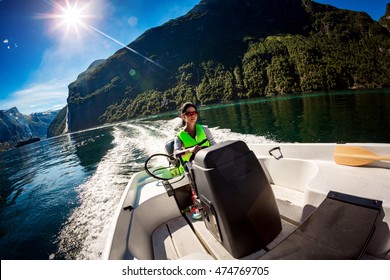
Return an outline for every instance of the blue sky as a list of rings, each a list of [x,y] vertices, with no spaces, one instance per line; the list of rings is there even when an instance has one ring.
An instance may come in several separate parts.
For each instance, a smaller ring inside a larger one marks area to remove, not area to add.
[[[0,109],[8,109],[15,106],[24,114],[65,107],[68,94],[67,86],[95,60],[109,57],[122,46],[93,29],[94,28],[127,45],[148,29],[160,25],[169,20],[185,14],[201,0],[0,0]],[[375,21],[385,14],[387,0],[320,0],[316,2],[331,4],[339,8],[367,12]],[[73,24],[62,17],[68,5],[78,11],[84,24]]]

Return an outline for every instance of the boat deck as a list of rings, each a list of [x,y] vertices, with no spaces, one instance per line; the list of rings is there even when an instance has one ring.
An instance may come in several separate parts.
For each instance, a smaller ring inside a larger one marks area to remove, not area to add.
[[[196,252],[198,254],[204,256],[208,254],[205,248],[194,233],[184,217],[180,216],[165,223],[158,227],[154,233],[152,238],[153,242],[153,250],[155,259],[160,260],[170,260],[183,258]]]
[[[198,259],[233,260],[235,259],[211,233],[206,227],[203,220],[196,220],[192,218],[190,213],[186,213],[177,217],[159,226],[153,234],[153,250],[155,259],[164,260],[190,259],[194,260]],[[264,248],[239,259],[246,260],[255,260],[260,258],[279,244],[297,229],[301,223],[315,211],[315,207],[308,207],[304,205],[304,195],[302,192],[290,190],[286,191],[284,187],[272,185],[273,190],[278,198],[276,200],[280,213],[282,225],[282,230],[277,237]],[[361,258],[366,259],[377,259],[367,253]],[[389,259],[388,255],[385,259]]]
[[[206,227],[202,220],[194,220],[188,212],[186,215],[177,217],[159,226],[152,235],[154,259],[158,260],[233,260],[235,259],[214,237]],[[263,249],[254,252],[239,259],[243,260],[255,260],[259,259],[279,244],[297,229],[297,226],[282,218],[282,230],[276,238]],[[365,253],[362,258],[367,260],[376,258]]]
[[[215,238],[206,227],[203,220],[194,220],[188,212],[185,216],[179,216],[159,226],[154,233],[152,238],[153,242],[153,250],[155,259],[160,260],[193,259],[206,259],[229,260],[235,259]],[[284,200],[277,199],[277,203],[280,211],[282,223],[282,232],[272,242],[267,245],[265,249],[260,250],[242,258],[249,260],[258,259],[281,242],[296,229],[300,225],[295,221],[300,219],[303,208],[303,193],[296,192],[292,192],[288,195],[283,197]],[[283,191],[283,187],[273,186],[274,191]],[[295,209],[294,213],[295,217],[291,217],[291,206]],[[289,214],[286,213],[289,208]]]

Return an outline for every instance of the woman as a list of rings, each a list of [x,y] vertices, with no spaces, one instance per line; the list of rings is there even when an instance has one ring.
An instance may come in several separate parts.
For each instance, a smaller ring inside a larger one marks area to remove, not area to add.
[[[196,123],[198,115],[197,112],[197,108],[192,102],[184,103],[181,109],[181,117],[183,121],[183,129],[179,132],[175,138],[175,142],[174,146],[175,150],[174,154],[182,156],[183,161],[186,162],[191,161],[196,153],[204,147],[208,147],[216,144],[216,143],[208,127],[201,125]]]
[[[196,153],[204,147],[208,147],[216,144],[216,143],[209,129],[205,126],[196,123],[198,115],[197,112],[197,107],[193,104],[189,102],[184,103],[181,109],[181,115],[183,122],[183,129],[179,132],[175,138],[174,148],[174,152],[175,156],[181,156],[184,163],[188,162],[192,160]],[[193,204],[190,211],[194,219],[201,219],[202,215],[200,211],[198,205],[200,204],[199,200],[197,203],[197,196],[194,189],[192,191],[192,198]]]

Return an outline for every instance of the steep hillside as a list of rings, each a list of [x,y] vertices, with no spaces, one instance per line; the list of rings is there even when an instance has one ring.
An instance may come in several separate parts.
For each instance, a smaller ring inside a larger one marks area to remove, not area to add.
[[[390,3],[388,3],[386,7],[386,12],[384,16],[380,18],[379,23],[380,24],[388,30],[390,31]]]
[[[94,63],[69,86],[68,109],[68,125],[71,132],[140,115],[150,114],[175,109],[186,99],[203,104],[235,99],[296,92],[364,87],[384,87],[390,85],[389,62],[390,32],[366,14],[344,10],[306,0],[203,0],[187,14],[146,32],[128,46],[149,59],[144,58],[125,48],[120,50],[105,60]]]
[[[67,132],[67,106],[62,109],[61,109],[57,115],[52,121],[49,125],[47,129],[47,136],[48,138],[56,136],[63,134]]]

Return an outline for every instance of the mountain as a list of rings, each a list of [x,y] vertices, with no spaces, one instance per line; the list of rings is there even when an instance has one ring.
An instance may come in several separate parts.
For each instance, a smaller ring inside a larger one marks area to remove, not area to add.
[[[0,152],[14,147],[17,142],[27,140],[33,137],[46,138],[47,128],[53,120],[59,111],[49,111],[41,113],[35,113],[28,115],[24,115],[20,113],[16,107],[14,107],[8,110],[0,110]]]
[[[320,4],[309,0],[203,0],[185,15],[147,31],[127,46],[143,56],[125,48],[121,49],[107,59],[95,62],[73,82],[69,86],[67,123],[69,131],[77,131],[109,122],[122,120],[141,115],[153,114],[178,108],[183,101],[191,101],[203,104],[237,99],[279,94],[365,87],[390,87],[389,63],[390,33],[385,27],[385,20],[381,20],[382,26],[365,13],[338,9],[332,6]]]
[[[58,115],[59,111],[60,110],[56,110],[54,111],[50,111],[38,113],[34,113],[27,116],[27,119],[30,127],[32,131],[35,131],[40,138],[45,138],[47,137],[47,133],[48,127],[52,122],[54,118]]]
[[[68,131],[67,122],[67,113],[68,109],[66,105],[64,108],[59,111],[57,115],[48,126],[47,131],[47,136],[48,138],[60,135],[65,133]]]
[[[386,7],[386,11],[384,16],[380,18],[379,23],[380,24],[388,30],[390,31],[390,3],[388,3]]]

